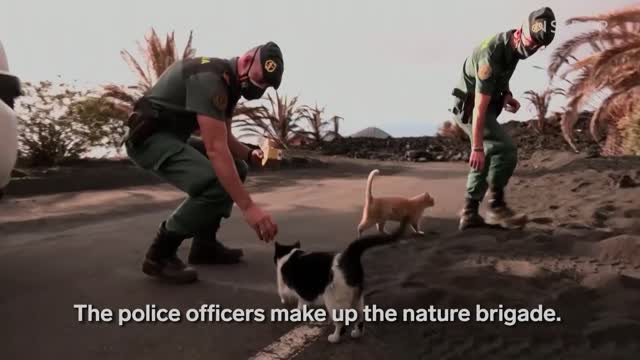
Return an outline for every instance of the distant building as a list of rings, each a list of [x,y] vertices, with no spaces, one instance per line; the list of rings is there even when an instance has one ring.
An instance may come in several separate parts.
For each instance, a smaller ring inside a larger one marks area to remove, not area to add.
[[[392,136],[384,131],[376,127],[368,127],[353,134],[348,137],[363,138],[372,138],[385,139],[392,138]]]

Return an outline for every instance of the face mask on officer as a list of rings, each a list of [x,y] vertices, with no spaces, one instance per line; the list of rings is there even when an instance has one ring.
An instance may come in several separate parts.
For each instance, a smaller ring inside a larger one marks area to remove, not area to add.
[[[536,53],[540,46],[534,43],[530,46],[525,45],[527,31],[525,31],[525,26],[528,26],[528,24],[522,27],[520,31],[520,36],[515,51],[516,56],[521,60],[526,59]],[[529,42],[533,42],[533,40],[529,38]]]
[[[242,96],[247,100],[253,100],[261,98],[266,91],[266,87],[263,88],[254,83],[249,74],[255,60],[257,53],[260,49],[256,49],[252,58],[252,60],[248,68],[246,73],[241,77],[246,79],[240,81],[240,91]]]
[[[528,50],[523,41],[521,40],[518,45],[516,49],[516,56],[521,60],[527,59],[529,57],[535,53],[537,49],[535,49],[532,51]]]

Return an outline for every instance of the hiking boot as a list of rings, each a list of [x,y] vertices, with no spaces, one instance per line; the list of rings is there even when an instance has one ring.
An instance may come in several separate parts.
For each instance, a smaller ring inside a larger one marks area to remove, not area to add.
[[[459,230],[462,231],[467,229],[474,228],[482,227],[486,226],[485,220],[479,215],[479,200],[465,199],[465,206],[460,215]]]
[[[517,213],[508,207],[504,199],[504,192],[501,190],[495,190],[491,192],[491,197],[489,200],[489,208],[487,214],[487,223],[493,225],[498,225],[505,228],[511,229],[522,228],[527,222],[527,216],[524,214]]]
[[[188,260],[190,264],[214,265],[221,264],[235,264],[240,262],[243,255],[243,249],[228,248],[217,239],[217,234],[220,224],[221,218],[214,222],[213,226],[196,234],[193,239]]]
[[[162,222],[154,239],[146,254],[142,267],[143,272],[149,276],[156,277],[173,282],[183,284],[195,282],[198,279],[196,270],[187,266],[177,257],[177,250],[185,237],[167,230],[165,226],[167,222]]]

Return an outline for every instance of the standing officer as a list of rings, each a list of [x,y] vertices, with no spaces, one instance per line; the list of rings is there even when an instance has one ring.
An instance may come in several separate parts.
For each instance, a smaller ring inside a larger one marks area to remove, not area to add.
[[[269,242],[276,236],[278,229],[271,216],[256,205],[243,185],[248,169],[247,161],[258,165],[263,155],[260,150],[253,150],[240,143],[231,132],[231,118],[237,103],[241,96],[248,100],[260,99],[267,88],[280,86],[284,68],[282,52],[277,44],[269,42],[232,59],[201,57],[177,61],[163,73],[151,90],[138,101],[128,121],[128,134],[125,138],[127,153],[132,161],[185,192],[189,197],[160,226],[141,266],[145,274],[181,283],[197,281],[197,272],[177,258],[177,250],[183,240],[193,237],[189,258],[190,264],[229,264],[239,262],[243,254],[242,250],[226,248],[216,237],[221,220],[229,217],[234,203],[240,208],[246,221],[256,232],[260,240]],[[199,128],[202,142],[190,137]]]
[[[550,8],[544,7],[531,13],[520,28],[496,34],[483,41],[464,62],[462,76],[454,91],[454,105],[451,110],[458,125],[464,130],[471,140],[472,149],[469,163],[471,167],[468,177],[464,208],[462,212],[459,226],[460,230],[492,224],[510,228],[523,226],[527,220],[525,215],[516,213],[506,205],[504,190],[516,167],[517,161],[517,147],[497,122],[497,118],[503,108],[515,113],[521,105],[512,95],[509,86],[509,82],[519,60],[526,59],[535,53],[540,47],[549,45],[555,36],[556,26],[554,13]],[[479,205],[483,199],[487,190],[490,190],[489,209],[486,222],[479,214]]]

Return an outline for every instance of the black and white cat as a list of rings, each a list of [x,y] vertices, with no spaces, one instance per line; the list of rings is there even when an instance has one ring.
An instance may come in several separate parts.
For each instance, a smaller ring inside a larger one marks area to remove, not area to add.
[[[283,304],[296,300],[299,309],[312,305],[325,305],[327,313],[327,318],[333,321],[335,327],[334,331],[327,339],[332,343],[337,343],[346,331],[343,321],[338,321],[332,318],[332,314],[340,309],[355,309],[358,313],[358,318],[351,332],[353,338],[359,338],[364,333],[364,272],[361,262],[361,258],[366,249],[391,243],[399,239],[409,222],[408,216],[401,223],[397,230],[390,234],[377,233],[372,235],[362,237],[352,242],[341,252],[306,252],[300,249],[300,241],[292,245],[282,245],[276,241],[274,260],[276,267],[278,292]]]

